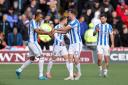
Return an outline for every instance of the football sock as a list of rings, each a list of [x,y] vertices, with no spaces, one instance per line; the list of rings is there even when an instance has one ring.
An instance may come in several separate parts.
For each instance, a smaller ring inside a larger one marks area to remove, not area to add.
[[[18,70],[20,72],[24,71],[22,70],[24,69],[33,62],[31,60],[27,60]]]
[[[51,69],[53,65],[53,60],[50,60],[48,63],[47,72],[50,73],[51,71]]]
[[[43,76],[43,70],[44,58],[41,57],[39,60],[38,64],[39,66],[39,77]]]
[[[70,69],[70,77],[73,77],[73,63],[69,63]]]
[[[77,69],[79,74],[81,74],[81,69],[80,64],[79,62],[76,66]]]

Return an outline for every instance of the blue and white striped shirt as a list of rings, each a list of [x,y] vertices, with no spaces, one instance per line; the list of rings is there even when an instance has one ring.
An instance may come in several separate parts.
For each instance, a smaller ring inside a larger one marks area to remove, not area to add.
[[[70,44],[79,43],[83,42],[82,41],[80,34],[80,24],[78,20],[76,19],[74,20],[68,23],[70,24],[68,24],[71,28],[71,30],[69,32],[70,38],[69,36],[70,42]]]
[[[28,32],[29,36],[29,40],[27,41],[32,42],[37,42],[37,34],[34,30],[38,28],[39,28],[39,23],[37,23],[33,18],[29,23],[29,28]]]
[[[109,46],[109,34],[113,33],[112,32],[112,26],[111,25],[107,23],[103,24],[99,23],[101,24],[97,24],[95,27],[95,31],[97,28],[99,30],[98,35],[97,45]]]
[[[61,42],[64,41],[64,34],[58,33],[57,32],[57,37],[55,37],[54,41],[54,45],[58,45],[61,46]],[[55,26],[55,29],[58,29],[63,27],[63,25],[59,24]]]

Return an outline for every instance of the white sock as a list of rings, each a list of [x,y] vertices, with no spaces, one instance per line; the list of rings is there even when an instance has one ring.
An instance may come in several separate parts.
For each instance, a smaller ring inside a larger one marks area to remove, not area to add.
[[[43,70],[44,58],[40,58],[38,63],[39,67],[39,77],[43,76]]]
[[[73,77],[73,63],[69,63],[70,69],[70,77]]]
[[[22,70],[24,69],[33,62],[31,60],[27,60],[18,70],[20,72],[24,71]]]
[[[108,71],[107,69],[104,69],[104,75],[107,75]]]
[[[76,66],[77,69],[79,74],[81,74],[81,69],[80,64],[79,62]]]
[[[50,60],[48,63],[47,72],[50,73],[51,71],[51,69],[53,65],[53,60]]]
[[[102,71],[102,66],[99,66],[99,71]]]
[[[69,73],[70,73],[70,68],[69,63],[70,62],[66,61],[66,66]]]

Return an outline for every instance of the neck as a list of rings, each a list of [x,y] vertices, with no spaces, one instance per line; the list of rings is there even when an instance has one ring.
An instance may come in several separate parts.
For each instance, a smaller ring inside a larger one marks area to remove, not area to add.
[[[39,22],[37,21],[39,20],[35,19],[36,22]]]
[[[6,20],[3,20],[4,23]]]
[[[62,22],[58,23],[61,25],[64,25],[64,23]]]
[[[76,19],[76,17],[72,17],[71,21],[72,19],[72,21]]]
[[[106,24],[106,22],[105,22],[101,24]]]

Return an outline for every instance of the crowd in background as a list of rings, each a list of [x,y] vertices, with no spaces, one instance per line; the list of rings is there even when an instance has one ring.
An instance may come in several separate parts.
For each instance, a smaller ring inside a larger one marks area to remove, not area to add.
[[[28,39],[28,33],[29,21],[33,18],[36,11],[41,11],[43,15],[43,21],[48,23],[53,27],[57,24],[59,23],[59,18],[62,16],[68,16],[67,11],[67,10],[72,8],[77,10],[77,18],[79,19],[81,28],[81,36],[83,40],[83,43],[86,44],[85,36],[85,32],[91,27],[89,25],[91,22],[94,26],[90,28],[93,28],[94,28],[96,24],[100,23],[99,15],[102,13],[103,13],[107,14],[108,22],[109,23],[111,24],[113,28],[113,32],[115,37],[115,47],[128,47],[128,0],[0,0],[0,45],[5,46],[21,46],[25,45]],[[49,48],[47,47],[53,43],[52,39],[50,42],[42,42],[39,40],[42,47],[43,47],[44,44],[48,50]]]

